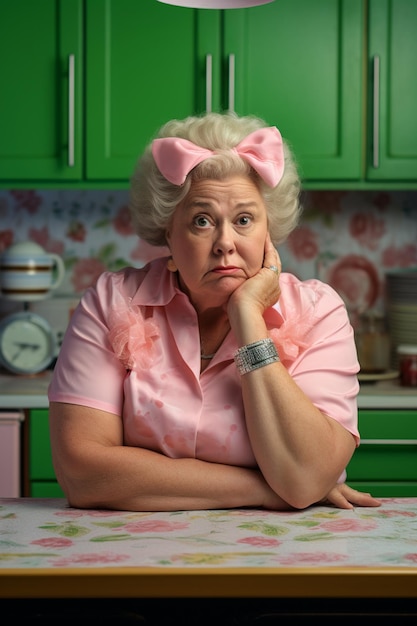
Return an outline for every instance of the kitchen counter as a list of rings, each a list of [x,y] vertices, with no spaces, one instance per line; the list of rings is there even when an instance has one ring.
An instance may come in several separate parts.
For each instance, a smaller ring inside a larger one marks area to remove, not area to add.
[[[31,376],[21,376],[9,375],[0,373],[0,409],[15,409],[48,408],[47,392],[52,373],[49,369],[37,375]],[[358,408],[385,409],[417,409],[417,388],[403,388],[399,383],[399,379],[393,380],[361,383],[361,387],[358,399]]]
[[[13,375],[4,373],[0,374],[0,409],[19,409],[48,408],[49,405],[47,395],[48,388],[53,371],[47,370],[37,375],[27,376]]]
[[[417,409],[417,388],[407,387],[400,386],[399,379],[394,380],[373,382],[374,383],[361,383],[360,392],[358,398],[358,409]]]

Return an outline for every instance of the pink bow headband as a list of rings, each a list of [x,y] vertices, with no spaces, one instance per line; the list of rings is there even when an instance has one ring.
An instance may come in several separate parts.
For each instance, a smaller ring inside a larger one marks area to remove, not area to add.
[[[268,186],[275,187],[281,179],[284,171],[284,156],[282,138],[280,133],[276,127],[267,127],[255,131],[250,134],[231,150],[247,161],[252,168],[256,171]],[[152,146],[152,152],[157,166],[162,175],[171,183],[178,186],[183,184],[188,174],[195,166],[216,153],[209,149],[203,148],[185,139],[174,137],[154,139]]]

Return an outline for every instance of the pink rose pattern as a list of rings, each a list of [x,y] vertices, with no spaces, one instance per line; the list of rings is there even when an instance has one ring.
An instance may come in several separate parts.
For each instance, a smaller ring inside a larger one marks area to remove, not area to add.
[[[42,198],[38,195],[36,191],[32,190],[12,190],[10,193],[14,199],[18,210],[26,210],[29,214],[33,214],[37,212],[42,203]]]
[[[417,498],[384,498],[380,508],[358,508],[354,510],[341,510],[323,506],[311,507],[303,511],[279,512],[251,509],[169,512],[163,513],[71,509],[63,499],[0,499],[0,533],[1,537],[0,562],[4,567],[50,567],[54,568],[135,566],[182,567],[204,566],[263,567],[331,566],[346,565],[352,566],[373,565],[416,567]],[[22,516],[22,505],[30,506],[31,539],[25,543],[27,519]]]
[[[289,237],[287,245],[289,249],[297,260],[307,260],[316,258],[319,253],[319,236],[309,227],[300,225]]]
[[[350,224],[350,233],[353,239],[355,239],[365,248],[372,250],[377,250],[379,242],[385,233],[385,223],[383,218],[377,218],[374,216],[361,213],[356,213],[351,217]]]
[[[134,234],[134,230],[130,213],[128,206],[124,205],[117,211],[116,215],[113,219],[113,224],[114,230],[124,236],[128,236]]]
[[[86,259],[81,259],[76,262],[73,268],[72,277],[72,282],[75,292],[82,292],[86,289],[94,284],[101,273],[102,273],[106,270],[106,266],[99,260],[95,258],[84,258]]]

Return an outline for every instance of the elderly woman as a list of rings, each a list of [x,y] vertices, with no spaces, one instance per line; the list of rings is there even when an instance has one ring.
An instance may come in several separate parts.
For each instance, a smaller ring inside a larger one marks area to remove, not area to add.
[[[348,509],[353,505],[378,506],[378,501],[345,485],[345,468],[359,442],[357,423],[358,364],[352,330],[342,299],[328,286],[317,280],[302,281],[282,271],[277,247],[298,224],[300,182],[293,159],[278,130],[253,117],[239,117],[234,114],[210,114],[167,123],[140,159],[131,184],[131,206],[138,235],[153,246],[167,245],[171,256],[154,260],[141,269],[126,268],[116,273],[105,272],[81,299],[66,334],[49,391],[51,440],[56,475],[72,506],[140,511],[261,507],[277,510],[299,509],[323,501]]]

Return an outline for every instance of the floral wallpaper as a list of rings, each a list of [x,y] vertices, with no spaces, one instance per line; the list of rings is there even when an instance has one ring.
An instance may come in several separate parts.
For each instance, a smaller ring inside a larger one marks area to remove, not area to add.
[[[385,273],[395,268],[417,267],[417,191],[380,192],[362,191],[309,191],[303,195],[304,210],[299,226],[280,251],[284,269],[294,273],[302,279],[317,277],[329,283],[341,294],[353,316],[369,308],[384,311],[384,295]],[[133,231],[129,216],[127,191],[33,190],[0,190],[0,252],[15,242],[31,240],[41,245],[45,250],[59,254],[65,262],[66,277],[54,295],[80,295],[104,269],[116,270],[127,265],[141,266],[149,260],[168,251],[150,246],[138,238]],[[5,303],[0,297],[0,315]]]

